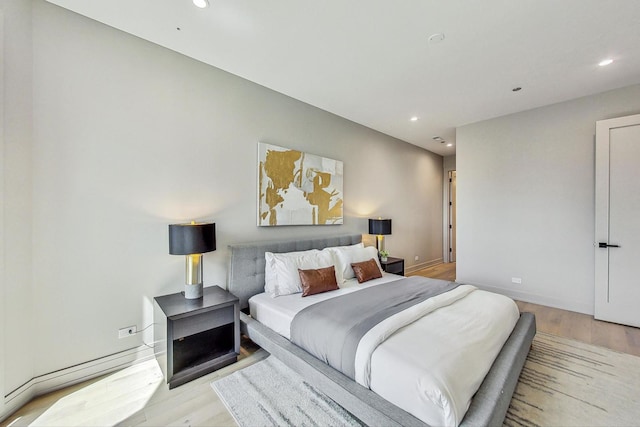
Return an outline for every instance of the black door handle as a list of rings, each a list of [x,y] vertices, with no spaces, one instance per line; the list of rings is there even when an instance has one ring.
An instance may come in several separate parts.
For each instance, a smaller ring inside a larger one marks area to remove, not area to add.
[[[599,242],[599,248],[610,248],[608,247],[618,248],[621,246],[617,245],[611,245],[604,242]]]

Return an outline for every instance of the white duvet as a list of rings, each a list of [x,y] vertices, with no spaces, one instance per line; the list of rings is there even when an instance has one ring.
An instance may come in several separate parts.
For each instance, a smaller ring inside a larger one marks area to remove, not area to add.
[[[361,340],[356,352],[356,381],[430,425],[459,425],[469,406],[470,402],[518,319],[519,312],[515,303],[507,297],[479,290],[472,286],[462,285],[451,291],[437,296],[386,319],[368,332]],[[252,317],[289,339],[290,323],[297,312],[317,302],[362,289],[363,285],[348,284],[340,290],[303,298],[298,294],[272,298],[263,294],[254,296],[249,302]],[[385,274],[383,278],[365,283],[366,287],[398,279],[395,275]]]

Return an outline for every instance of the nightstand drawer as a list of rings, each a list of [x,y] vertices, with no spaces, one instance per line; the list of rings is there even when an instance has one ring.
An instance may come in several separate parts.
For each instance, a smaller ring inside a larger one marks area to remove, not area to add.
[[[234,323],[234,306],[232,305],[227,307],[215,310],[209,311],[199,314],[179,319],[173,320],[173,339],[175,340],[209,330],[224,325]]]

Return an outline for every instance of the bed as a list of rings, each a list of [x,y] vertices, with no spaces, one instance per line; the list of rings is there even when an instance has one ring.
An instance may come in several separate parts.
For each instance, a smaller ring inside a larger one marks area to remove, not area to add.
[[[262,323],[246,313],[241,314],[242,330],[247,336],[274,356],[280,359],[367,425],[427,425],[424,420],[438,420],[431,423],[444,424],[477,425],[498,425],[502,423],[535,332],[535,318],[527,312],[510,320],[514,323],[513,330],[502,338],[497,338],[500,342],[495,359],[489,366],[487,376],[483,373],[469,407],[452,411],[453,418],[439,418],[415,412],[421,403],[417,399],[411,404],[412,394],[420,393],[392,389],[396,383],[401,384],[395,371],[393,381],[386,380],[386,385],[376,393],[358,382],[363,382],[362,376],[356,378],[349,372],[345,375],[291,342],[291,319],[305,307],[282,311],[269,306],[270,302],[286,304],[286,296],[275,298],[261,296],[265,287],[265,252],[282,253],[331,247],[355,245],[361,242],[361,235],[351,235],[283,242],[265,242],[253,244],[232,245],[229,290],[240,298],[241,309],[248,309],[251,304],[255,317],[262,318]],[[377,345],[379,349],[362,365],[356,365],[356,372],[372,372],[366,385],[376,390],[376,384],[384,384],[384,376],[374,376],[376,363],[382,367],[389,363],[385,358],[384,344]],[[444,296],[457,292],[470,294],[453,305],[467,301],[464,310],[471,311],[486,304],[482,292],[459,286]],[[403,326],[398,333],[390,334],[395,342],[391,341],[386,348],[388,354],[395,346],[410,346],[415,339]],[[370,287],[380,289],[385,286],[392,288],[400,276],[385,275],[378,279],[354,288]],[[425,322],[421,327],[415,325],[420,336],[437,329]],[[448,320],[456,319],[443,308],[434,312]],[[353,290],[349,285],[340,290],[325,293],[349,293]],[[413,355],[422,350],[408,347],[405,354]],[[506,308],[506,318],[513,317],[513,309]],[[482,330],[484,326],[470,332],[472,336]],[[334,296],[324,295],[316,299],[330,299]],[[430,364],[431,356],[425,354],[424,359]],[[480,336],[477,341],[484,343],[485,339]],[[307,301],[298,295],[297,301]],[[274,311],[276,316],[264,315]],[[462,413],[465,418],[455,418]],[[487,338],[494,334],[488,332]],[[465,338],[457,341],[467,342]],[[432,299],[443,298],[439,295]]]

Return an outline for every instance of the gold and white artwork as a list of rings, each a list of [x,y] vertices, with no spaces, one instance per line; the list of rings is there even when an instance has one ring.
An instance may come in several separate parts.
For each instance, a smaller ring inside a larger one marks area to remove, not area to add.
[[[330,225],[343,223],[343,162],[315,155],[264,143],[258,143],[258,226],[300,225]]]

